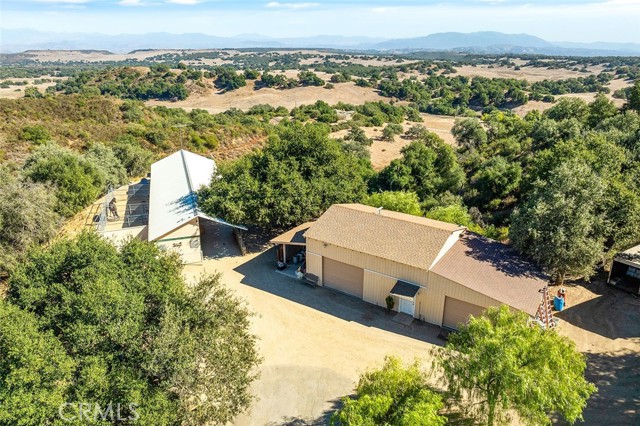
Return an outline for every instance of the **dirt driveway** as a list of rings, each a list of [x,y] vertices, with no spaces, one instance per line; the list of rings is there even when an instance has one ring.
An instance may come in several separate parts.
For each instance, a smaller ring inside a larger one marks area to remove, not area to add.
[[[341,397],[351,394],[359,375],[365,370],[378,367],[386,355],[397,355],[408,361],[419,358],[429,366],[429,349],[444,342],[437,338],[438,327],[416,322],[408,327],[393,322],[383,309],[323,288],[310,288],[293,279],[275,272],[273,249],[240,256],[227,227],[206,230],[215,242],[209,247],[204,243],[205,255],[223,252],[225,256],[207,259],[203,266],[186,266],[186,276],[192,279],[203,273],[222,272],[224,282],[246,300],[251,310],[257,314],[252,321],[253,332],[259,337],[259,350],[264,358],[260,378],[253,386],[253,392],[258,398],[248,412],[241,415],[234,421],[237,426],[251,425],[322,424]],[[640,413],[640,300],[605,286],[600,279],[590,284],[568,287],[569,307],[557,316],[561,319],[559,332],[570,337],[587,357],[587,378],[598,386],[599,392],[592,397],[584,413],[585,425],[637,425]]]
[[[591,282],[567,287],[568,293],[568,308],[555,316],[561,319],[559,332],[571,338],[577,344],[577,349],[586,354],[587,360],[587,379],[598,386],[598,392],[592,396],[583,414],[587,425],[635,426],[640,424],[640,299],[605,285],[605,276],[599,276]]]
[[[275,272],[273,249],[260,253],[206,260],[204,266],[188,266],[185,272],[190,277],[196,277],[205,270],[208,274],[216,271],[223,272],[224,282],[246,300],[251,310],[257,313],[253,320],[253,332],[259,336],[259,350],[264,359],[261,369],[261,378],[253,385],[253,392],[259,398],[248,412],[237,418],[235,425],[278,425],[300,419],[322,422],[340,397],[351,394],[361,372],[380,366],[386,355],[395,354],[408,361],[418,358],[427,359],[429,350],[437,341],[438,327],[415,322],[409,327],[394,323],[383,309],[323,288],[310,288],[291,278]],[[223,246],[229,247],[230,239]]]

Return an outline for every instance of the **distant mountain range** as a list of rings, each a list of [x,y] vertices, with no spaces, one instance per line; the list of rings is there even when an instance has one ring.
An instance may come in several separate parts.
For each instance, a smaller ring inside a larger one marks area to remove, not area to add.
[[[325,48],[355,50],[368,50],[397,52],[418,51],[451,51],[475,53],[518,54],[524,53],[554,55],[595,56],[601,55],[612,56],[619,55],[640,56],[640,43],[611,43],[603,42],[587,43],[565,42],[552,42],[527,34],[506,34],[498,32],[484,32],[462,33],[452,32],[432,34],[424,37],[400,39],[386,39],[367,37],[321,35],[317,36],[296,38],[273,38],[256,34],[244,34],[233,37],[221,37],[197,33],[186,34],[158,33],[110,35],[95,33],[64,33],[46,32],[27,29],[1,29],[0,53],[15,53],[27,50],[105,50],[116,53],[142,49],[196,49],[219,48]]]

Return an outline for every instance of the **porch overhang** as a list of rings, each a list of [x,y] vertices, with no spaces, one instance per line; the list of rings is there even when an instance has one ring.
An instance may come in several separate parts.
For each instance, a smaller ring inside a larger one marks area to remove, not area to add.
[[[420,289],[420,286],[406,282],[407,281],[398,280],[392,289],[391,288],[390,294],[396,296],[410,299],[414,299]]]
[[[275,244],[291,245],[306,246],[306,240],[304,234],[311,226],[315,222],[306,222],[270,240],[270,243]]]

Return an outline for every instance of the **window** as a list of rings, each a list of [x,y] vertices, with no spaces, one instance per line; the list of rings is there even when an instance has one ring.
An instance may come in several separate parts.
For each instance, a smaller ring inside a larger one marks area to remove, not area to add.
[[[631,277],[640,279],[640,269],[638,268],[632,267],[628,267],[626,274],[626,275]]]

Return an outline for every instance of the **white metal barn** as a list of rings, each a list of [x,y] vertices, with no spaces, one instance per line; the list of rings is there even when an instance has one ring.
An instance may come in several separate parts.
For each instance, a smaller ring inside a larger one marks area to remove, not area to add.
[[[184,263],[198,263],[203,261],[201,221],[207,220],[235,228],[245,230],[242,226],[234,225],[205,214],[197,206],[196,193],[200,188],[210,183],[216,171],[216,166],[213,160],[184,150],[180,150],[152,164],[150,183],[129,185],[107,195],[103,204],[103,212],[104,220],[100,220],[98,230],[106,237],[111,239],[117,244],[130,236],[156,242],[160,247],[180,253]],[[114,215],[109,213],[108,204],[115,201],[118,213]]]
[[[203,260],[201,245],[201,233],[200,220],[208,220],[243,229],[245,228],[230,224],[219,219],[208,216],[198,209],[196,198],[196,191],[210,183],[216,171],[215,161],[185,150],[181,150],[151,165],[151,181],[149,205],[148,240],[154,241],[161,247],[179,252],[185,263],[197,263]]]

